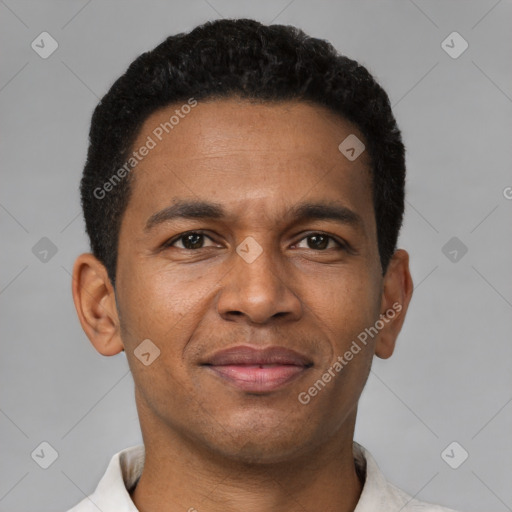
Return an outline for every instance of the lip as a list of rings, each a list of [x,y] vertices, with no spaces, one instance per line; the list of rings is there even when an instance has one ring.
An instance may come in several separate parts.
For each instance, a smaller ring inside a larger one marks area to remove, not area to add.
[[[305,373],[313,364],[309,358],[293,350],[282,347],[255,348],[248,346],[238,346],[219,351],[207,360],[203,365],[220,377],[241,390],[260,393],[274,391],[283,387]]]

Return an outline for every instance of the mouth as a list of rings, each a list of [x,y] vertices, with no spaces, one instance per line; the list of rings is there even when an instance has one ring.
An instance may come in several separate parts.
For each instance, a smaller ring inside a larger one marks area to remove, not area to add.
[[[231,385],[246,392],[263,393],[277,390],[292,382],[304,374],[313,366],[313,362],[305,356],[294,351],[283,347],[272,347],[264,349],[260,349],[247,346],[240,346],[217,352],[202,365],[210,371]]]

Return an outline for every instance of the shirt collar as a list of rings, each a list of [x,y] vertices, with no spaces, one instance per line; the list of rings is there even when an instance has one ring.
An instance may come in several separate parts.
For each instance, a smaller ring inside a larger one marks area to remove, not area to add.
[[[82,502],[90,501],[92,506],[91,510],[106,512],[138,512],[131,498],[129,493],[136,484],[142,472],[145,456],[144,445],[137,445],[125,449],[115,454],[112,458],[105,473],[93,494]],[[77,508],[77,512],[82,512],[82,509]],[[84,508],[83,512],[89,512]]]
[[[77,507],[73,508],[68,512],[86,512],[99,509],[103,512],[138,512],[130,496],[130,492],[135,486],[142,472],[145,458],[145,452],[143,444],[122,450],[113,456],[105,473],[93,494],[82,501]],[[354,512],[373,512],[377,510],[383,512],[400,510],[406,512],[420,503],[404,492],[394,486],[387,481],[368,450],[354,440],[353,445],[354,460],[358,473],[363,476],[364,483],[361,495]],[[421,510],[433,510],[450,512],[449,509],[435,507]]]

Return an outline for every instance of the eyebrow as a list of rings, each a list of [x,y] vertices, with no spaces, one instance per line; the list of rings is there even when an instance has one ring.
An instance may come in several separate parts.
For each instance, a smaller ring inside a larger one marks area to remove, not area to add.
[[[147,232],[162,223],[176,219],[222,219],[227,217],[224,209],[221,204],[204,201],[179,201],[174,204],[159,211],[149,217],[146,223],[144,230]],[[362,227],[363,223],[360,215],[352,210],[338,203],[312,202],[304,202],[293,206],[284,217],[291,218],[297,222],[308,220],[331,220],[356,227]]]

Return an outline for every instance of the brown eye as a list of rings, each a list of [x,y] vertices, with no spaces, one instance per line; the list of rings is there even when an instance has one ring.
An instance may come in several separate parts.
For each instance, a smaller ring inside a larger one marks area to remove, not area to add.
[[[301,240],[299,244],[306,240],[307,242],[307,248],[321,251],[325,250],[329,248],[329,243],[333,242],[337,248],[343,248],[343,245],[338,242],[332,237],[325,234],[319,233],[315,233],[309,235]]]
[[[181,249],[192,250],[200,249],[204,247],[204,243],[206,239],[212,241],[210,238],[202,233],[196,232],[190,232],[183,234],[169,242],[164,246],[169,247],[176,247]],[[181,244],[181,248],[177,243]]]

